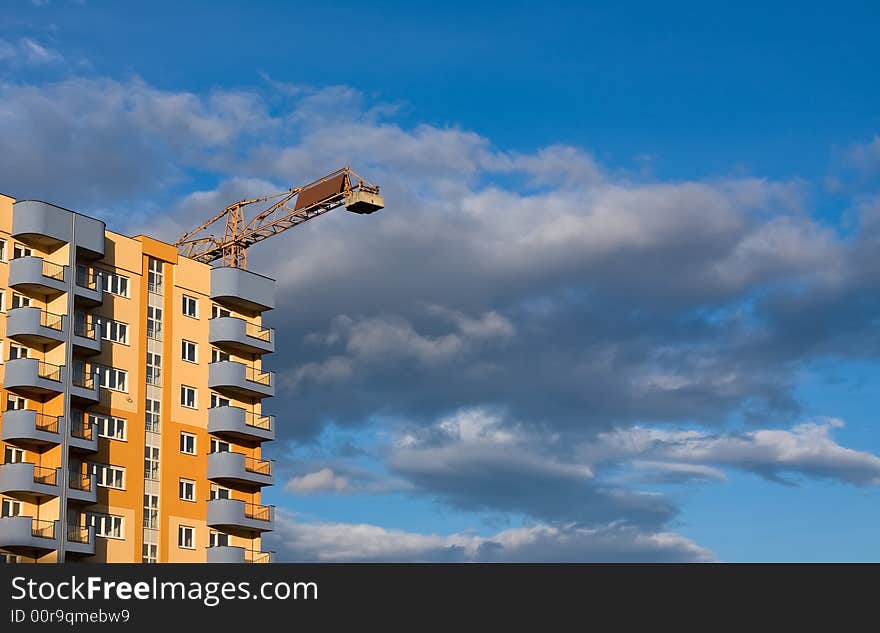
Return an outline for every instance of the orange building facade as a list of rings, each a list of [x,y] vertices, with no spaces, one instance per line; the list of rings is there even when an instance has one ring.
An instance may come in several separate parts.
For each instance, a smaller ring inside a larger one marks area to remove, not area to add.
[[[262,314],[274,306],[274,281],[238,268],[216,268],[178,255],[176,247],[145,236],[127,237],[107,230],[102,221],[38,201],[18,201],[0,194],[0,382],[3,391],[0,424],[0,557],[7,562],[271,562],[271,554],[262,549],[261,535],[272,529],[275,509],[261,503],[261,490],[274,482],[273,462],[262,459],[262,444],[275,438],[275,418],[262,413],[263,400],[274,395],[275,375],[263,369],[262,356],[275,350],[274,330],[262,326]]]

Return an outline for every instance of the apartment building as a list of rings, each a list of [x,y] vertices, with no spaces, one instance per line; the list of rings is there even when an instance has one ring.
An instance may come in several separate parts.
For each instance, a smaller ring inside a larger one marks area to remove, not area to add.
[[[273,483],[273,464],[261,457],[262,444],[275,438],[274,417],[262,413],[262,400],[275,394],[274,374],[263,369],[262,357],[274,350],[274,330],[262,326],[262,314],[274,306],[274,281],[239,268],[214,267],[178,255],[176,247],[143,235],[129,237],[107,230],[102,221],[39,201],[16,200],[0,194],[0,378],[2,406],[0,421],[0,557],[7,562],[270,562],[271,554],[262,550],[261,535],[273,527],[273,507],[261,504],[261,490]]]

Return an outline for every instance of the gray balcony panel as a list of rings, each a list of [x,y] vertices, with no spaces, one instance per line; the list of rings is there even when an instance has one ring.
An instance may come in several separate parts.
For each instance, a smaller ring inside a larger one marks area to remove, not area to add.
[[[245,562],[245,549],[241,547],[226,546],[207,547],[207,563],[219,563],[240,564]]]
[[[75,240],[78,255],[92,259],[98,259],[103,257],[105,253],[105,223],[99,220],[80,214],[75,214]]]
[[[256,442],[271,441],[275,439],[275,429],[274,416],[255,416],[241,407],[225,406],[211,408],[208,412],[208,432],[221,437],[227,437],[232,440]]]
[[[8,463],[0,465],[0,493],[17,498],[29,500],[38,497],[57,497],[60,493],[59,478],[59,469],[39,468],[32,463],[21,462],[19,463]],[[46,477],[45,482],[36,479],[35,475]]]
[[[65,545],[66,554],[76,556],[91,556],[95,555],[95,528],[92,526],[85,528],[71,526],[68,529]]]
[[[20,307],[8,310],[6,332],[7,337],[26,345],[33,347],[40,345],[51,345],[65,341],[65,329],[67,325],[67,317],[46,313],[38,307]]]
[[[57,549],[59,543],[58,538],[60,534],[58,521],[50,522],[46,521],[40,522],[34,521],[30,516],[0,517],[0,547],[14,553],[29,555],[33,552],[45,553]]]
[[[251,487],[269,486],[273,484],[274,480],[273,470],[271,462],[264,462],[258,463],[253,460],[248,460],[244,454],[229,452],[220,452],[208,454],[207,478],[218,482]]]
[[[2,431],[0,431],[0,438],[5,442],[18,446],[33,446],[42,448],[48,446],[57,445],[62,442],[61,432],[63,428],[62,419],[41,415],[33,410],[19,409],[21,410],[9,410],[2,413]]]
[[[45,202],[34,200],[22,200],[13,204],[13,220],[12,235],[17,239],[27,244],[51,251],[65,243],[69,243],[71,239],[72,221],[74,214],[70,211]]]
[[[102,304],[103,300],[103,282],[101,278],[96,276],[93,270],[85,266],[78,266],[76,271],[74,287],[74,299],[77,304],[89,307],[93,307]]]
[[[242,363],[234,361],[222,361],[209,364],[209,388],[237,397],[254,398],[271,397],[275,395],[275,383],[274,372],[258,372]]]
[[[255,314],[275,307],[275,281],[269,278],[243,269],[227,267],[219,267],[211,269],[211,299],[241,312]]]
[[[232,499],[215,499],[208,502],[207,507],[207,526],[228,531],[236,531],[240,530],[260,532],[271,531],[274,525],[274,508],[270,506],[259,506],[252,504],[247,504],[243,501]]]
[[[240,354],[259,354],[275,352],[275,333],[273,328],[258,328],[243,319],[232,317],[220,317],[209,320],[209,342],[213,345]]]
[[[62,393],[64,389],[65,368],[50,366],[36,359],[28,358],[20,358],[7,361],[5,365],[4,388],[11,391],[31,397]]]
[[[87,504],[93,504],[97,502],[97,490],[96,475],[80,475],[71,473],[67,493],[69,502]]]
[[[79,404],[85,405],[98,403],[100,399],[98,382],[95,374],[82,374],[75,371],[71,382],[70,389],[71,397]]]
[[[68,289],[65,280],[67,276],[67,266],[57,268],[59,272],[63,267],[62,279],[44,274],[44,259],[36,256],[29,256],[12,259],[9,263],[9,278],[8,285],[13,288],[26,294],[33,294],[43,296],[53,296],[64,292]],[[50,263],[46,265],[51,268],[50,275],[56,275],[56,265]]]

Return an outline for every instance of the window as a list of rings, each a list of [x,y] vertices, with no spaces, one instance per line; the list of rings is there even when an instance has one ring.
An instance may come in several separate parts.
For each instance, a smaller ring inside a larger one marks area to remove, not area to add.
[[[90,463],[91,473],[96,475],[97,485],[103,487],[125,490],[125,468],[104,464]]]
[[[129,297],[129,280],[127,277],[117,274],[102,270],[95,269],[95,277],[102,279],[103,291],[122,297]]]
[[[86,525],[95,528],[95,535],[106,538],[113,538],[120,539],[124,538],[123,517],[114,515],[94,513],[86,513]]]
[[[102,339],[118,343],[128,344],[128,324],[103,317],[95,317],[95,326],[97,331]]]
[[[0,261],[7,262],[7,244],[6,240],[0,240]]]
[[[180,397],[180,402],[182,406],[193,409],[197,408],[197,391],[195,388],[181,384]]]
[[[145,446],[144,453],[144,478],[150,480],[159,480],[159,448],[152,446]]]
[[[0,553],[0,562],[3,562],[5,564],[14,564],[18,563],[18,556],[16,555],[5,553]]]
[[[144,529],[159,529],[159,513],[158,508],[159,500],[158,495],[148,494],[144,494],[144,510],[143,514],[144,518]]]
[[[181,352],[183,360],[188,362],[197,363],[197,343],[183,339],[182,342]]]
[[[147,352],[146,383],[152,385],[160,386],[161,370],[161,356],[156,353]]]
[[[221,351],[215,348],[212,348],[212,363],[221,362],[230,360],[230,355],[226,352]]]
[[[88,416],[89,423],[96,429],[99,436],[116,440],[126,441],[126,419],[101,414],[89,413]]]
[[[183,315],[194,318],[198,318],[198,301],[196,298],[186,295],[182,295],[182,311]]]
[[[5,311],[5,290],[0,290],[0,311]]]
[[[231,444],[227,442],[211,438],[210,443],[210,452],[213,453],[230,452],[231,448]]]
[[[22,257],[28,257],[33,256],[33,250],[30,248],[15,242],[13,250],[13,258],[16,259]]]
[[[7,445],[4,451],[4,463],[8,464],[25,462],[26,454],[24,450],[12,447]]]
[[[212,318],[225,317],[229,317],[233,314],[228,310],[220,307],[216,305],[212,305]]]
[[[209,547],[224,547],[229,545],[229,534],[219,532],[212,530],[209,535]]]
[[[195,495],[195,488],[196,484],[195,481],[181,478],[179,481],[179,498],[182,500],[194,502],[196,500]]]
[[[224,407],[231,406],[231,402],[229,398],[223,397],[215,393],[211,393],[210,398],[211,405],[210,403],[211,408],[220,407]]]
[[[31,299],[28,297],[16,292],[12,292],[11,308],[28,307],[31,305]]]
[[[189,549],[195,549],[194,541],[195,529],[189,526],[180,525],[178,532],[178,544],[180,548]]]
[[[97,378],[99,386],[114,391],[127,392],[127,371],[100,365],[96,365]]]
[[[146,564],[157,563],[158,561],[158,547],[156,544],[152,544],[144,543],[142,549],[142,563]]]
[[[161,293],[163,285],[163,261],[152,258],[149,258],[148,263],[148,290],[152,293]]]
[[[11,517],[20,516],[22,509],[22,502],[10,499],[3,499],[0,508],[0,516],[5,517]]]
[[[211,484],[210,491],[210,500],[221,499],[231,499],[231,493],[230,489],[220,486],[216,484]]]
[[[19,410],[27,408],[27,400],[20,396],[15,396],[7,393],[7,403],[6,410]]]
[[[150,306],[147,307],[147,337],[156,340],[161,340],[162,318],[162,312],[161,308]]]
[[[146,409],[145,424],[146,430],[157,434],[160,430],[160,400],[148,399],[146,401]]]
[[[185,454],[192,455],[196,455],[196,436],[190,433],[180,432],[180,452]]]
[[[20,358],[28,358],[28,348],[14,343],[10,343],[9,348],[9,360],[12,360]]]

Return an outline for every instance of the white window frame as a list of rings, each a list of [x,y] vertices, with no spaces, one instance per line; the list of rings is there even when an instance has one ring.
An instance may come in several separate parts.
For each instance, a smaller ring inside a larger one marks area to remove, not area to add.
[[[144,529],[159,529],[159,496],[154,494],[144,493]]]
[[[210,493],[209,500],[226,499],[231,499],[231,489],[217,484],[212,483],[210,487]]]
[[[94,317],[94,325],[101,339],[110,341],[116,343],[127,345],[129,344],[129,324],[100,316]]]
[[[123,516],[100,513],[85,512],[86,526],[93,526],[95,529],[95,535],[99,537],[120,540],[125,540],[125,522]]]
[[[25,450],[8,445],[6,445],[4,451],[4,463],[8,464],[17,463],[22,463],[26,462],[27,454]]]
[[[4,239],[0,239],[0,262],[8,262],[7,255],[7,241]]]
[[[145,426],[147,431],[156,433],[160,432],[161,426],[161,400],[146,398]]]
[[[130,298],[130,291],[131,287],[130,280],[127,276],[101,269],[96,268],[94,271],[96,277],[100,277],[102,281],[102,288],[104,292],[125,298]]]
[[[211,361],[212,363],[221,362],[227,361],[231,359],[231,355],[227,352],[220,350],[216,347],[212,347],[212,354]]]
[[[225,441],[221,440],[212,437],[210,440],[210,453],[231,452],[232,443]],[[219,450],[222,446],[225,450]]]
[[[195,528],[191,526],[179,525],[178,528],[178,547],[182,549],[194,550],[196,549],[195,542]],[[188,539],[190,545],[185,545]]]
[[[4,289],[0,289],[0,312],[6,312],[6,302],[5,304],[6,290]]]
[[[180,432],[180,437],[179,448],[181,453],[187,455],[197,455],[197,436],[194,434],[186,432]],[[187,446],[188,442],[192,446]],[[191,450],[184,450],[188,448]]]
[[[181,339],[181,359],[186,362],[197,364],[198,362],[198,343],[185,339]],[[191,358],[189,357],[191,351]]]
[[[199,319],[199,302],[197,298],[184,294],[182,297],[181,309],[184,316],[195,319]],[[192,307],[192,313],[188,312],[188,307]]]
[[[127,421],[126,419],[99,413],[89,412],[87,413],[89,421],[97,430],[97,436],[119,441],[127,441]]]
[[[97,380],[99,387],[118,392],[128,393],[128,371],[103,365],[94,365],[97,373]]]
[[[24,257],[29,257],[33,256],[33,248],[29,247],[17,242],[15,242],[13,246],[13,259]],[[18,252],[21,254],[16,254]]]
[[[0,516],[5,517],[12,517],[21,516],[23,505],[21,501],[8,498],[4,498],[0,504]]]
[[[27,399],[21,396],[18,396],[7,392],[6,411],[27,409]]]
[[[181,385],[180,394],[180,400],[181,406],[191,409],[198,409],[198,392],[197,388],[186,385]],[[188,391],[192,393],[192,404],[188,404],[189,400],[188,395],[189,395]]]
[[[212,318],[229,317],[233,316],[232,312],[228,308],[223,308],[216,304],[212,304]]]
[[[215,530],[211,530],[209,533],[209,547],[213,547],[228,546],[230,541],[229,540],[229,534]]]
[[[179,480],[179,486],[178,491],[180,500],[190,502],[196,502],[196,481],[181,477]],[[186,494],[189,487],[191,498],[188,498]]]
[[[151,564],[158,563],[158,545],[149,543],[143,543],[142,550],[142,563],[147,564]]]
[[[12,309],[20,307],[31,307],[32,303],[31,298],[15,291],[12,291],[10,306]]]
[[[159,479],[160,460],[160,447],[149,445],[145,445],[144,452],[144,474],[145,480],[156,481]]]
[[[122,490],[126,490],[126,468],[114,465],[94,463],[89,463],[89,472],[96,475],[97,486],[113,489]],[[116,484],[117,475],[119,475],[120,484]],[[108,479],[113,482],[108,484]]]
[[[157,385],[161,385],[161,372],[162,358],[160,353],[147,352],[147,360],[146,375],[145,377],[147,384]]]
[[[29,358],[29,349],[25,346],[15,343],[10,342],[9,347],[9,360],[12,360],[22,358]],[[13,352],[15,354],[13,357]]]
[[[211,392],[210,397],[210,408],[222,407],[226,407],[231,406],[231,399],[220,395],[214,392]]]

